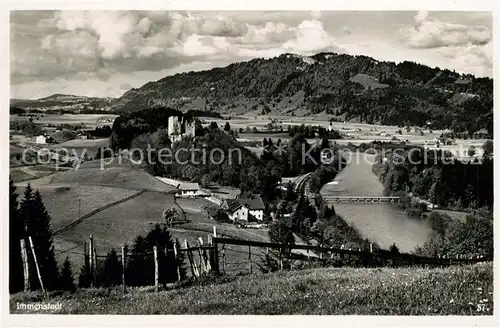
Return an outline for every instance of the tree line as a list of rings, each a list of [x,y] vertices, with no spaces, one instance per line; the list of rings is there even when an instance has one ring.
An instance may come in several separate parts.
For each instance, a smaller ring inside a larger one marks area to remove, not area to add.
[[[481,160],[475,159],[464,162],[453,157],[450,153],[440,150],[432,150],[418,149],[406,150],[400,149],[389,154],[385,161],[381,155],[373,166],[373,170],[383,184],[385,193],[410,192],[441,207],[461,209],[486,207],[491,210],[493,206],[493,189],[494,185],[493,178],[493,158],[485,155]]]

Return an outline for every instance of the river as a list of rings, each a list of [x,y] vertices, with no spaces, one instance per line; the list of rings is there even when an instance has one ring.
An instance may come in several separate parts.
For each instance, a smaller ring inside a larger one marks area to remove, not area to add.
[[[428,240],[432,232],[425,222],[410,217],[390,203],[380,204],[334,204],[336,212],[340,215],[350,224],[354,225],[362,235],[377,243],[383,248],[387,249],[394,242],[402,252],[411,252],[416,246],[421,245]],[[320,192],[323,195],[356,196],[383,196],[383,187],[376,175],[372,173],[373,155],[351,153],[351,158],[347,165],[337,176],[333,181],[323,186]]]

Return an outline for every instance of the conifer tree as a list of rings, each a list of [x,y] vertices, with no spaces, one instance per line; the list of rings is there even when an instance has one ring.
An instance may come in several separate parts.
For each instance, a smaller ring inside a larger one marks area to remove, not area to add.
[[[102,269],[99,274],[99,279],[100,284],[107,287],[112,286],[116,286],[121,284],[122,266],[119,260],[115,249],[112,249],[107,255]]]
[[[18,207],[19,206],[17,198],[16,188],[11,177],[9,180],[9,293],[15,293],[23,290],[24,286],[24,281],[23,279],[24,275],[21,253],[20,241],[24,236],[24,225]]]
[[[81,268],[80,273],[78,279],[78,286],[81,288],[86,288],[90,287],[91,283],[91,272],[88,257],[86,257],[84,263],[84,264]]]
[[[68,257],[66,257],[61,270],[61,274],[59,282],[59,289],[62,290],[66,291],[70,291],[72,292],[76,290],[76,287],[74,282],[73,273],[71,266],[71,264]]]
[[[58,288],[58,272],[57,263],[55,259],[52,231],[50,225],[51,218],[44,205],[41,194],[38,190],[34,193],[30,185],[28,185],[25,191],[25,198],[21,203],[21,214],[25,224],[27,237],[31,237],[33,242],[40,271],[44,285],[47,290],[53,290]],[[33,289],[38,289],[40,286],[34,263],[30,267],[30,283]],[[31,262],[34,259],[30,249],[29,257]]]

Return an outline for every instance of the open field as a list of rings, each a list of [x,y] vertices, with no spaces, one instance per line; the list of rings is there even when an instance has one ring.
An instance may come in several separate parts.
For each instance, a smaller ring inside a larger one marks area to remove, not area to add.
[[[143,190],[143,189],[161,192],[173,192],[175,188],[159,181],[152,176],[143,171],[131,167],[126,164],[106,166],[103,170],[100,170],[100,161],[98,160],[94,163],[85,163],[78,169],[59,173],[33,181],[33,185],[53,185],[74,184],[115,187],[136,190]]]
[[[85,150],[88,157],[93,157],[97,154],[98,148],[103,148],[109,146],[109,138],[102,138],[100,139],[87,139],[89,140],[76,139],[57,144],[46,145],[46,148],[53,149],[65,149],[72,155],[76,153],[78,157],[81,157],[83,151]]]
[[[65,114],[61,115],[53,114],[33,114],[35,117],[34,122],[38,124],[44,125],[53,124],[51,125],[66,124],[79,124],[83,123],[88,128],[95,129],[97,126],[112,125],[114,120],[119,115],[105,114]],[[10,121],[24,121],[28,120],[30,116],[24,116],[10,115]],[[111,120],[111,122],[105,122],[105,120]]]
[[[90,289],[80,290],[73,294],[54,295],[50,297],[51,302],[62,302],[62,310],[58,313],[87,314],[255,314],[360,315],[493,315],[493,269],[492,262],[467,266],[429,269],[425,268],[379,268],[375,269],[357,268],[331,268],[294,271],[220,279],[219,283],[201,285],[156,293],[142,289],[131,289],[125,295],[118,289]],[[44,296],[40,293],[21,293],[10,296],[10,313],[28,313],[16,309],[16,302],[28,302],[41,301]]]
[[[98,255],[104,255],[113,248],[118,249],[126,243],[132,245],[135,238],[139,234],[145,235],[155,223],[162,223],[162,211],[167,207],[175,206],[173,202],[173,196],[155,192],[147,192],[139,196],[100,212],[86,219],[77,225],[70,229],[61,233],[58,237],[74,241],[87,241],[92,234]]]
[[[55,231],[67,225],[78,218],[79,214],[83,215],[108,204],[134,194],[137,191],[123,188],[86,185],[59,185],[55,184],[47,185],[38,185],[33,183],[32,187],[39,190],[41,192],[45,205],[52,217],[52,230]],[[19,194],[22,194],[23,188],[18,188]],[[26,186],[24,183],[17,186]]]
[[[329,118],[333,116],[322,113],[303,117],[294,117],[279,115],[251,115],[247,114],[231,118],[231,120],[212,118],[205,118],[206,125],[213,121],[220,126],[224,126],[225,122],[229,122],[233,130],[246,129],[255,127],[260,131],[268,131],[267,124],[274,120],[278,128],[283,127],[284,132],[262,133],[252,133],[245,132],[239,134],[239,141],[262,141],[263,138],[280,138],[284,140],[288,139],[288,135],[286,132],[288,126],[295,126],[303,124],[308,125],[321,126],[328,129],[329,123]],[[333,128],[351,136],[335,142],[342,144],[353,143],[353,144],[366,143],[377,140],[380,141],[390,141],[394,135],[398,140],[408,141],[414,144],[423,145],[430,142],[441,135],[443,131],[423,129],[424,135],[421,135],[413,129],[408,133],[405,128],[394,126],[378,125],[363,123],[345,122],[332,122]],[[457,145],[462,145],[467,148],[471,145],[479,146],[483,144],[485,140],[457,140]],[[398,134],[399,130],[401,130],[402,134]],[[309,142],[315,141],[312,138]]]
[[[10,175],[15,183],[24,181],[37,179],[43,177],[50,175],[62,170],[63,172],[69,168],[57,168],[53,166],[47,165],[27,165],[25,166],[16,166],[10,168]]]

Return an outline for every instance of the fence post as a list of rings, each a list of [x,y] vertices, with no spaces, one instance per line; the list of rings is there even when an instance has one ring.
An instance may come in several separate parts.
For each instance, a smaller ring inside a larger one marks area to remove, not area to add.
[[[204,272],[205,274],[207,271],[207,269],[205,261],[203,254],[203,248],[202,250],[203,242],[203,238],[201,237],[199,237],[198,242],[198,251],[200,262],[200,274]]]
[[[97,286],[97,256],[95,246],[93,249],[93,255],[94,267],[93,278],[94,282],[94,286]]]
[[[31,236],[29,236],[29,240],[34,260],[37,273],[41,288],[44,293],[46,293],[45,286],[44,288],[43,282],[40,271],[35,251],[33,242]]]
[[[187,239],[185,239],[185,243],[186,249],[190,263],[192,272],[194,277],[198,277],[200,275],[196,264],[194,260],[192,251],[187,241]]]
[[[214,241],[213,244],[213,253],[214,263],[214,267],[216,274],[220,274],[219,264],[218,247],[218,243]]]
[[[226,265],[225,260],[225,245],[227,244],[223,244],[222,249],[222,267],[224,274],[226,274],[226,270],[225,269]]]
[[[253,274],[252,264],[251,253],[251,248],[249,245],[248,250],[248,257],[250,272],[250,274]]]
[[[217,237],[217,234],[216,227],[214,224],[213,229],[213,237]]]
[[[177,276],[177,281],[180,282],[181,280],[180,267],[178,253],[177,246],[175,242],[174,241],[173,245],[176,268]]]
[[[158,292],[159,290],[159,274],[158,259],[157,246],[154,246],[153,248],[154,256],[154,260],[155,272],[154,270],[155,278],[155,291]]]
[[[207,249],[204,249],[204,255],[208,272],[212,271],[213,261],[213,249],[211,248]],[[208,234],[210,235],[207,235],[207,245],[209,246],[213,246],[212,235]]]
[[[284,248],[280,247],[279,252],[279,261],[280,271],[283,270],[283,255],[282,252],[283,254],[283,249]]]
[[[122,246],[121,249],[122,253],[121,255],[122,273],[122,285],[123,291],[125,294],[126,290],[125,272],[126,269],[125,254],[125,246]]]
[[[94,287],[94,270],[93,251],[93,237],[91,234],[89,237],[89,259],[90,277],[90,286],[93,287]]]
[[[29,269],[29,263],[26,249],[25,240],[21,238],[20,242],[21,246],[21,254],[23,265],[24,285],[24,291],[30,291],[31,287],[30,288]]]

